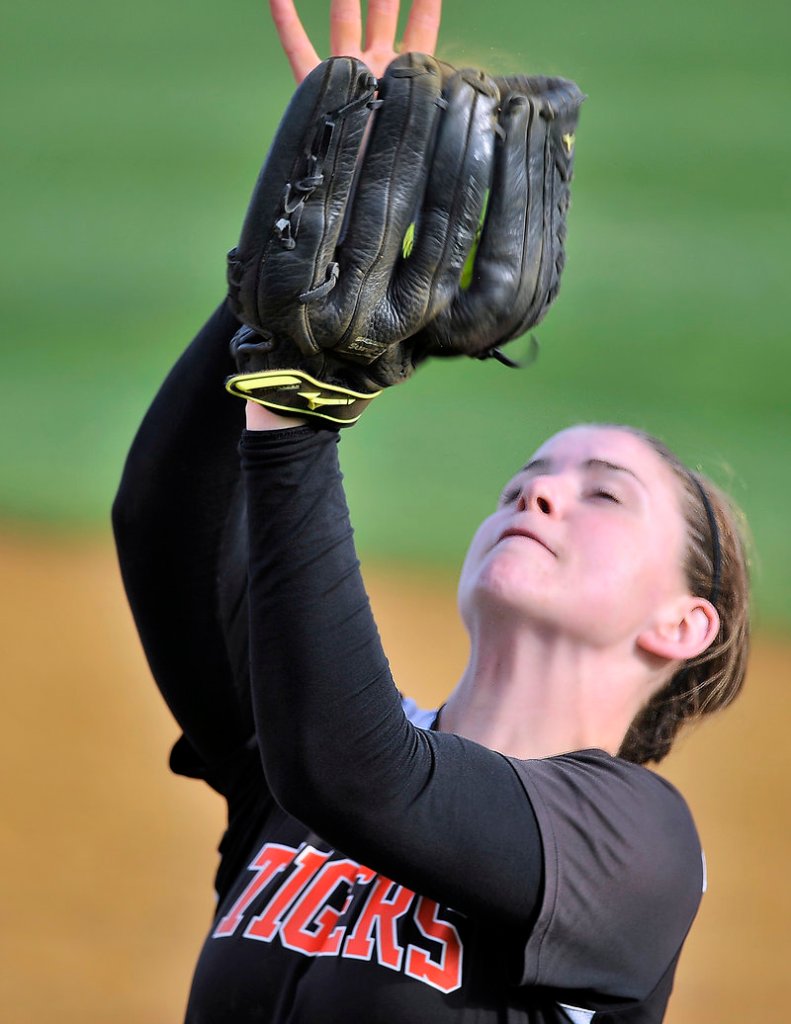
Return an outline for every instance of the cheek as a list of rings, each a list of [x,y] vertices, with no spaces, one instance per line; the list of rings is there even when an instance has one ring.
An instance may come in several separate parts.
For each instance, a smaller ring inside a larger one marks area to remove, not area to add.
[[[584,603],[602,623],[607,621],[616,628],[631,623],[640,622],[666,597],[673,582],[661,539],[620,531],[601,531],[594,542],[583,553],[585,564],[580,573],[580,578],[587,581],[584,587]]]
[[[458,588],[458,603],[463,619],[467,622],[467,615],[482,589],[486,589],[492,574],[497,572],[496,567],[500,554],[500,549],[495,547],[503,526],[501,518],[495,514],[484,521],[474,535],[467,552],[461,571]]]
[[[593,578],[600,576],[603,581],[607,579],[627,579],[641,574],[647,561],[653,559],[653,539],[631,522],[613,517],[601,519],[587,525],[583,542],[575,546],[582,568]]]
[[[461,570],[458,589],[460,594],[469,589],[478,573],[482,562],[494,542],[496,535],[491,516],[479,526],[470,543]]]

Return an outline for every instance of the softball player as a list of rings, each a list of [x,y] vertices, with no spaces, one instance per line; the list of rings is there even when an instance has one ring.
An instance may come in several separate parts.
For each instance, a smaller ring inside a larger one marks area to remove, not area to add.
[[[627,427],[583,425],[545,441],[514,477],[472,540],[459,581],[459,605],[471,641],[467,668],[440,712],[424,712],[401,698],[390,675],[358,569],[337,460],[337,435],[248,403],[243,433],[242,408],[220,385],[233,368],[227,347],[239,324],[223,303],[181,358],[159,391],[132,446],[113,513],[123,578],[152,672],[183,733],[170,756],[175,772],[204,780],[228,800],[228,826],[220,846],[216,913],[196,969],[186,1021],[297,1024],[444,1022],[659,1022],[663,1017],[679,953],[705,887],[702,855],[693,822],[680,794],[642,764],[665,756],[681,723],[728,703],[741,687],[747,644],[747,576],[735,517],[723,495],[653,439]]]

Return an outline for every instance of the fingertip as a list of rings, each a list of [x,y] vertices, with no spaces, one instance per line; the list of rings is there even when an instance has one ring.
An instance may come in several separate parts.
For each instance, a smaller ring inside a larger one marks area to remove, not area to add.
[[[401,47],[402,52],[417,51],[433,54],[436,48],[441,21],[441,12],[442,4],[441,0],[414,0],[408,20]]]
[[[296,10],[293,0],[269,0],[270,13],[283,50],[298,85],[312,69],[320,63],[320,59],[307,34]]]

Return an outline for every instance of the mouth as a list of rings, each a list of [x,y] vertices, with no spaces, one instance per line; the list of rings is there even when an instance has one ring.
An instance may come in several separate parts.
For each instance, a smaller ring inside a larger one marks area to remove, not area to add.
[[[498,543],[503,540],[509,537],[520,537],[535,542],[554,556],[556,555],[555,551],[550,548],[543,540],[529,530],[522,529],[515,527],[509,527],[502,533],[498,539]]]

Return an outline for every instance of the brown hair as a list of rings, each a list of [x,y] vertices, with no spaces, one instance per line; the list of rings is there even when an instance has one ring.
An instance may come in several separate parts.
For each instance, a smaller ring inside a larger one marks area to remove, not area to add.
[[[740,692],[744,679],[749,648],[749,577],[744,516],[727,495],[703,474],[691,470],[661,441],[649,434],[631,427],[619,427],[638,437],[654,450],[673,471],[680,485],[682,511],[687,525],[687,545],[683,566],[691,594],[712,600],[720,617],[719,631],[711,645],[700,655],[683,664],[633,720],[618,755],[634,763],[657,762],[667,755],[681,726],[727,706]]]

